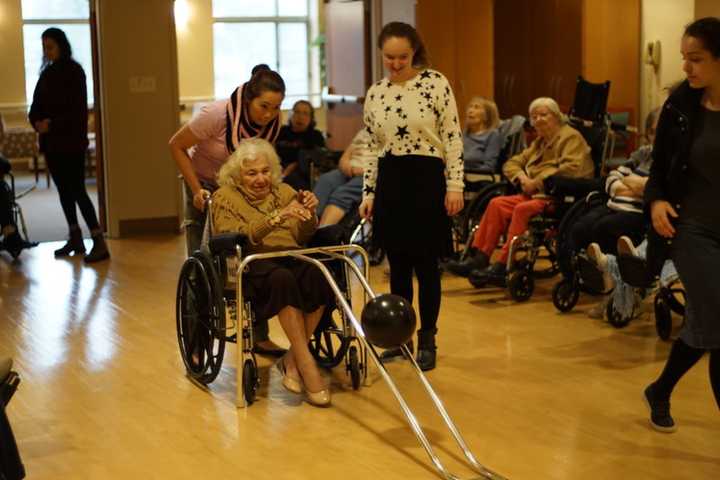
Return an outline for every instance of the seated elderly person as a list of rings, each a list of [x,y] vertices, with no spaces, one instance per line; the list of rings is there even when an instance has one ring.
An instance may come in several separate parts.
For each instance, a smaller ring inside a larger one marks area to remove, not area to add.
[[[644,215],[643,196],[652,163],[652,144],[654,140],[654,133],[659,115],[659,108],[649,113],[646,123],[646,134],[649,144],[636,150],[625,164],[610,172],[605,182],[605,191],[609,199],[604,205],[600,205],[586,212],[571,228],[569,234],[569,246],[574,253],[584,249],[592,242],[596,242],[603,252],[615,254],[618,239],[625,234],[635,243],[641,242],[647,230],[647,221]]]
[[[325,146],[325,140],[323,134],[316,128],[314,109],[308,100],[298,100],[293,106],[288,123],[280,129],[276,143],[277,151],[281,161],[283,178],[286,183],[297,189],[309,189],[311,184],[310,173],[306,165],[301,165],[301,151]]]
[[[525,233],[531,218],[545,211],[553,200],[544,193],[543,180],[553,174],[576,178],[592,178],[594,171],[590,149],[580,133],[566,124],[556,102],[552,98],[542,97],[531,102],[529,111],[530,120],[538,135],[528,148],[508,160],[503,167],[503,174],[522,191],[518,194],[494,197],[490,202],[474,235],[472,246],[467,260],[460,262],[451,262],[447,269],[459,275],[478,275],[491,282],[504,279],[510,241],[513,237]],[[507,240],[494,264],[487,266],[500,238],[505,232]]]
[[[319,202],[317,210],[320,217],[320,226],[337,224],[351,208],[358,205],[362,199],[363,176],[363,169],[368,157],[372,157],[373,153],[369,146],[371,141],[368,132],[363,128],[356,134],[348,148],[344,151],[339,161],[338,168],[321,175],[316,182],[314,192],[318,198]]]
[[[310,191],[296,191],[288,185],[280,182],[280,162],[270,143],[260,139],[249,139],[243,141],[221,169],[218,175],[219,188],[213,195],[212,211],[215,233],[238,232],[247,235],[248,245],[245,250],[248,254],[301,248],[311,237],[319,224],[315,213],[318,198]],[[244,282],[253,298],[253,305],[257,320],[278,316],[281,325],[291,344],[290,351],[276,364],[283,376],[282,386],[294,393],[301,393],[304,387],[307,401],[313,405],[324,406],[330,404],[330,392],[308,348],[308,340],[318,324],[325,306],[331,299],[333,294],[322,273],[313,265],[288,257],[252,261],[244,277]]]
[[[503,141],[498,130],[499,123],[499,116],[496,104],[490,100],[477,96],[469,101],[466,110],[466,126],[463,138],[464,151],[463,155],[465,169],[483,169],[495,172],[498,167],[498,159]]]

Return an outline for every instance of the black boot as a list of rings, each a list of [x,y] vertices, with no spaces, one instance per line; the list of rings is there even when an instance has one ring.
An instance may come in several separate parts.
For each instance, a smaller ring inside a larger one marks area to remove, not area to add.
[[[418,330],[418,351],[416,359],[418,365],[422,371],[426,371],[433,370],[436,366],[436,349],[435,336],[437,332],[437,329],[430,330]]]
[[[481,270],[487,267],[489,263],[489,258],[485,253],[472,247],[467,256],[464,260],[451,260],[444,264],[444,269],[456,275],[466,277],[469,275],[472,270]]]
[[[402,349],[399,347],[393,348],[383,351],[379,358],[383,361],[388,361],[393,359],[397,357],[403,357]],[[409,350],[411,354],[414,352],[414,346],[412,341],[410,341],[405,344]]]
[[[62,257],[67,256],[74,252],[76,254],[84,254],[86,250],[84,245],[82,233],[78,225],[70,227],[68,241],[63,247],[54,251],[55,257]]]
[[[102,233],[97,233],[92,236],[93,242],[93,247],[90,253],[86,255],[84,259],[85,263],[92,263],[102,261],[110,258],[110,254],[103,236]]]

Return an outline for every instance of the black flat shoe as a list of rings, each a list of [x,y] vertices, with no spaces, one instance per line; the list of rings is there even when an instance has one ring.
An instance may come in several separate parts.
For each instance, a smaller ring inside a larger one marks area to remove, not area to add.
[[[262,348],[259,344],[255,344],[253,350],[256,354],[279,358],[283,356],[287,353],[287,349],[281,348],[280,347],[271,349]]]

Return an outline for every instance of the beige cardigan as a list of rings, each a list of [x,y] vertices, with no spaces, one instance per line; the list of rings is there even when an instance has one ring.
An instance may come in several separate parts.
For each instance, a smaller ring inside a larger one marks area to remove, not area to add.
[[[294,218],[287,219],[280,225],[272,226],[269,222],[271,212],[285,207],[296,197],[297,193],[292,187],[283,183],[264,199],[256,201],[250,200],[237,189],[226,186],[219,188],[213,195],[212,209],[214,234],[236,232],[245,234],[249,240],[249,245],[245,248],[248,254],[300,248],[308,242],[317,228],[318,219],[315,215],[310,219],[303,222]]]
[[[589,147],[580,133],[569,125],[563,125],[549,143],[539,137],[532,142],[530,146],[517,155],[507,160],[503,167],[503,174],[513,183],[520,174],[525,173],[532,180],[539,179],[543,180],[549,176],[557,174],[577,178],[592,178],[594,174],[594,167],[591,157]]]

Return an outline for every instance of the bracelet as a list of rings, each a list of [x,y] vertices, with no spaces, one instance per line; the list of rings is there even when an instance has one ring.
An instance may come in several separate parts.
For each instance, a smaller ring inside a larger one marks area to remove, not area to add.
[[[270,226],[275,227],[283,223],[285,221],[284,220],[280,215],[279,211],[276,209],[271,212],[268,217],[268,222]]]

